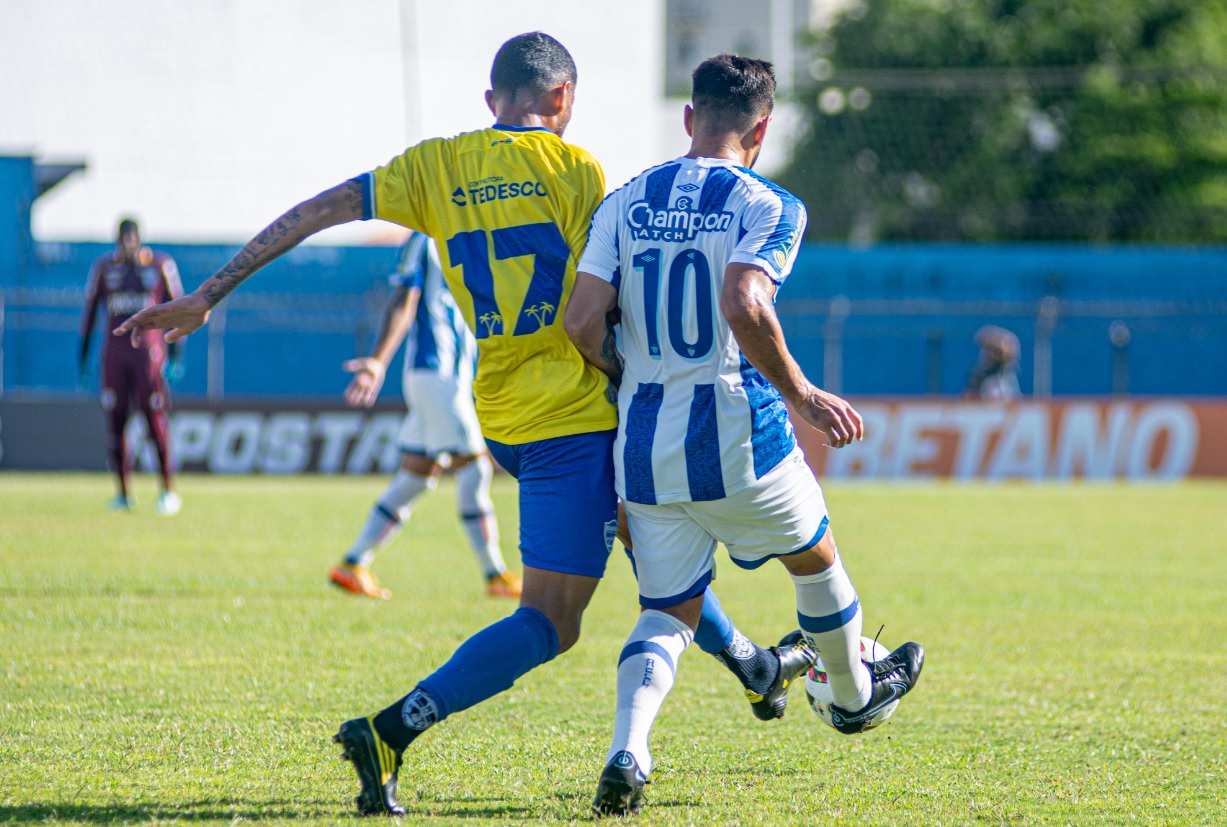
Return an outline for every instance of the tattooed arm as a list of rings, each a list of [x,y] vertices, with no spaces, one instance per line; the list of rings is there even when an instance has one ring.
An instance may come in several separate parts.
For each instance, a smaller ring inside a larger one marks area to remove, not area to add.
[[[131,334],[135,336],[146,329],[166,329],[165,342],[172,343],[190,334],[207,322],[210,311],[226,296],[254,273],[293,248],[306,238],[326,228],[363,218],[361,184],[356,181],[347,181],[292,208],[262,231],[225,265],[194,292],[177,300],[147,308],[134,315],[113,331],[114,335]]]
[[[579,272],[564,315],[564,328],[568,336],[587,361],[606,373],[615,389],[621,385],[623,371],[623,360],[615,345],[614,331],[617,296],[617,290],[608,282],[588,273]]]

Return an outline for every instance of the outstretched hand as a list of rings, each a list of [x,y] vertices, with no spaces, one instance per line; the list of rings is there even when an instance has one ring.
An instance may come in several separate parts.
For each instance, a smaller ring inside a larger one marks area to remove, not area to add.
[[[146,308],[135,314],[113,330],[113,335],[119,336],[130,333],[133,345],[138,345],[140,334],[144,331],[154,329],[168,330],[163,339],[168,343],[179,341],[205,324],[209,317],[211,309],[204,297],[194,293],[175,300]]]
[[[861,441],[864,436],[864,427],[862,419],[858,412],[844,399],[816,388],[812,390],[796,408],[797,412],[803,420],[824,434],[830,447],[839,448],[849,444],[854,441]]]
[[[385,378],[385,367],[378,359],[368,357],[349,360],[343,363],[343,370],[356,374],[343,394],[346,401],[351,407],[370,407],[376,400]]]

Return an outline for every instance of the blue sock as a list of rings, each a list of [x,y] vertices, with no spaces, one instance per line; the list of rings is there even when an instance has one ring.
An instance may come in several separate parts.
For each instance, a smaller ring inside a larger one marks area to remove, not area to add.
[[[383,740],[400,752],[425,729],[451,715],[475,705],[511,687],[519,677],[556,656],[559,648],[558,636],[551,622],[540,611],[522,606],[510,616],[483,629],[465,641],[445,664],[419,683],[413,692],[375,716],[375,726]]]
[[[734,674],[745,688],[757,694],[762,694],[769,690],[778,675],[779,659],[769,651],[760,647],[737,630],[731,619],[724,611],[713,590],[709,586],[704,594],[704,605],[694,640],[703,651],[714,656]]]
[[[729,647],[734,640],[735,626],[724,611],[715,593],[709,586],[704,593],[704,601],[702,613],[693,641],[706,653],[715,655]]]

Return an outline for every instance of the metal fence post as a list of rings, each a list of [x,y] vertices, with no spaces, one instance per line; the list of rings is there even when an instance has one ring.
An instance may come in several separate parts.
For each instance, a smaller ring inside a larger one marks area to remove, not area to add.
[[[824,352],[822,386],[824,390],[839,395],[842,391],[842,338],[845,321],[850,314],[851,305],[849,299],[843,295],[838,295],[831,300],[826,323],[824,327]]]
[[[212,312],[208,326],[207,343],[207,386],[206,390],[207,398],[211,401],[220,401],[224,396],[224,338],[226,323],[226,305],[222,305]]]
[[[1033,397],[1043,399],[1050,398],[1052,393],[1052,337],[1060,311],[1060,302],[1056,297],[1046,296],[1040,302],[1036,320],[1035,333],[1033,377]]]

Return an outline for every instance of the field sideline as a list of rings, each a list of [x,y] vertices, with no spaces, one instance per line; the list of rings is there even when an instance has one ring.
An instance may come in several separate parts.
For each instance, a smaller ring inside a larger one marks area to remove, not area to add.
[[[827,493],[842,552],[866,608],[865,628],[891,647],[908,638],[925,643],[929,657],[919,686],[884,730],[849,739],[823,727],[796,690],[784,722],[757,723],[730,675],[692,646],[653,736],[656,769],[641,824],[1227,824],[1227,608],[1227,484],[1163,486],[831,486]],[[376,570],[395,598],[387,603],[352,598],[327,587],[326,576],[385,482],[382,478],[183,478],[184,511],[172,521],[153,516],[154,482],[139,478],[137,514],[110,516],[102,511],[112,485],[104,475],[0,474],[0,823],[333,822],[353,818],[354,776],[329,740],[339,722],[397,699],[472,632],[509,611],[511,604],[487,600],[457,523],[450,480],[415,513],[409,531],[378,559]],[[406,824],[584,822],[611,733],[615,658],[637,612],[631,568],[616,549],[576,650],[524,678],[508,693],[442,724],[412,747],[400,777]],[[764,644],[796,626],[792,586],[781,566],[745,574],[723,558],[716,590],[740,627]],[[514,482],[501,477],[494,489],[509,561],[518,569]]]

